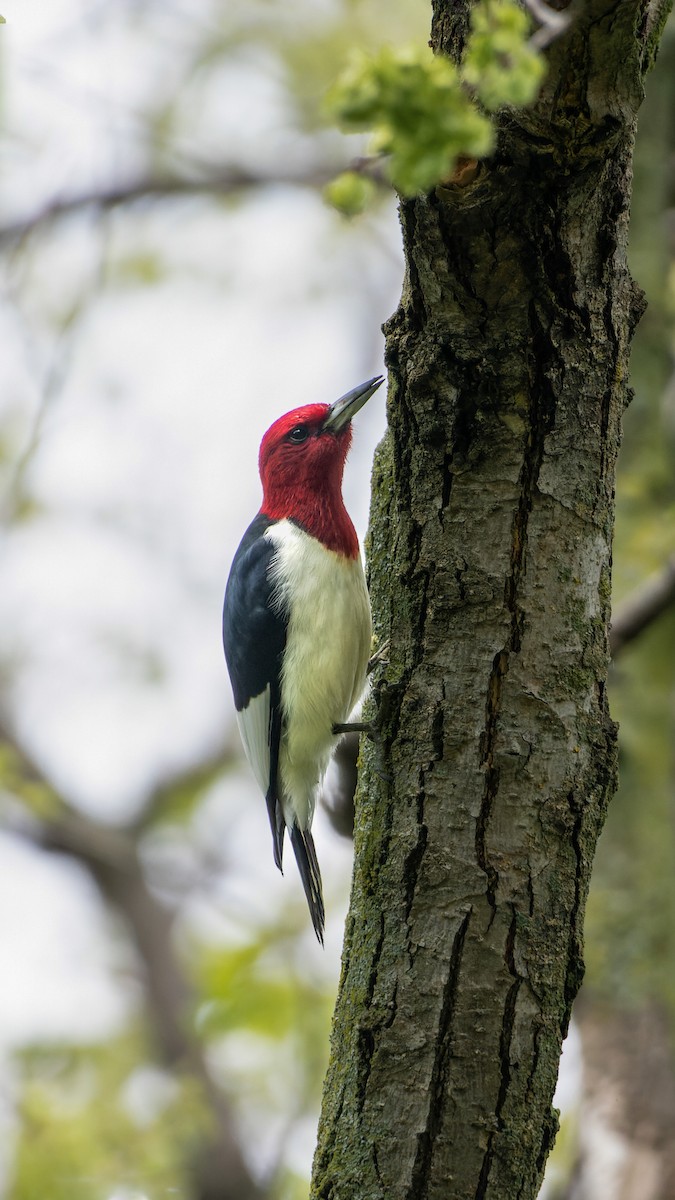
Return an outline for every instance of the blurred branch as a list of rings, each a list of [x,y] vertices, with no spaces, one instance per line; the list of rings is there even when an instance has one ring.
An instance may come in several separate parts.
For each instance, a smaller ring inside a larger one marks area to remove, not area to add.
[[[0,227],[0,247],[20,242],[36,231],[87,209],[105,211],[146,201],[157,202],[169,199],[202,196],[228,197],[246,191],[283,186],[320,189],[342,171],[349,170],[367,177],[380,186],[390,188],[379,157],[359,157],[346,164],[325,163],[302,169],[286,171],[281,169],[268,173],[229,164],[202,177],[190,178],[178,176],[148,176],[107,188],[85,191],[54,200],[31,214]]]
[[[242,752],[232,744],[225,744],[209,755],[205,755],[177,772],[175,771],[158,782],[150,792],[140,812],[133,825],[134,832],[139,835],[146,831],[156,822],[183,809],[183,801],[186,796],[197,797],[216,781],[221,774],[241,759]]]
[[[48,416],[61,394],[69,372],[83,320],[94,290],[89,287],[65,318],[58,333],[51,360],[41,385],[39,401],[24,447],[14,463],[9,483],[4,495],[0,499],[0,523],[8,527],[19,517],[23,505],[30,500],[26,487],[26,478],[36,451],[40,443]]]
[[[614,658],[627,643],[633,640],[670,607],[675,604],[675,554],[668,561],[662,570],[651,577],[634,591],[618,608],[613,617],[610,634],[610,646]]]
[[[587,1200],[600,1194],[643,1200],[664,1200],[675,1195],[675,1145],[672,1134],[675,1117],[675,1079],[668,1008],[653,997],[625,1005],[610,1005],[587,991],[574,1013],[582,1039],[583,1067],[583,1092],[578,1102],[579,1122],[577,1157],[566,1186],[554,1190],[558,1200]],[[597,1186],[600,1178],[607,1183],[606,1190]],[[569,1146],[565,1154],[571,1158]]]
[[[172,937],[173,914],[156,899],[145,881],[137,850],[137,832],[129,828],[112,828],[81,813],[63,797],[7,727],[0,724],[0,741],[9,757],[9,788],[21,799],[23,787],[29,792],[25,810],[5,820],[5,827],[46,850],[70,855],[87,869],[107,902],[121,915],[128,928],[144,968],[143,978],[150,1025],[162,1060],[173,1069],[186,1070],[200,1082],[212,1115],[216,1134],[200,1145],[192,1171],[195,1179],[195,1200],[262,1200],[265,1194],[252,1178],[242,1154],[230,1105],[209,1074],[201,1045],[192,1030],[191,1013],[195,1004],[191,989],[175,953]],[[40,794],[39,803],[33,803],[36,786]]]

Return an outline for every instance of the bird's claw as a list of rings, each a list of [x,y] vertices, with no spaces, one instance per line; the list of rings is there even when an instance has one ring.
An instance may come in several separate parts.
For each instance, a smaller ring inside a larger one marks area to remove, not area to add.
[[[332,731],[335,736],[351,733],[364,733],[374,740],[376,739],[377,731],[373,722],[348,722],[344,723],[334,723],[332,727]]]
[[[375,774],[385,783],[391,783],[393,778],[391,774],[384,770],[382,765],[383,751],[382,740],[379,730],[374,722],[349,722],[347,723],[334,723],[332,728],[333,734],[337,736],[352,733],[365,733],[374,744],[376,748],[376,759],[381,760],[374,765]]]

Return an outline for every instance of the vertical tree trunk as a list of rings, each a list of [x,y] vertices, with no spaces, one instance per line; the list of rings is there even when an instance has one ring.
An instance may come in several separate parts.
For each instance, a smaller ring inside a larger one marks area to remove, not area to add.
[[[390,662],[374,695],[383,745],[368,748],[357,816],[355,873],[312,1190],[321,1200],[455,1200],[535,1197],[557,1124],[551,1106],[562,1040],[582,974],[582,920],[595,846],[615,779],[616,733],[606,703],[614,474],[627,388],[629,340],[642,305],[625,260],[635,115],[667,5],[602,1],[583,6],[569,32],[552,49],[549,79],[537,108],[501,119],[497,154],[477,171],[401,207],[407,270],[401,305],[387,327],[390,429],[376,455],[369,553],[371,591],[378,634],[391,640]],[[435,49],[460,53],[469,4],[437,0],[432,30]]]

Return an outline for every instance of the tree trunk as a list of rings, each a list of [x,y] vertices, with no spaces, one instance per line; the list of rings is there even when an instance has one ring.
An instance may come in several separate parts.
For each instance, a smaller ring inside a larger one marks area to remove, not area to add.
[[[675,1079],[672,1067],[672,1024],[665,1009],[653,1003],[629,1011],[589,1002],[585,996],[576,1011],[583,1044],[584,1082],[579,1124],[577,1161],[564,1200],[593,1200],[604,1195],[614,1200],[672,1200],[675,1195]]]
[[[373,696],[382,742],[367,749],[356,819],[355,872],[311,1195],[322,1200],[512,1200],[536,1196],[557,1125],[552,1103],[561,1046],[582,974],[582,920],[595,846],[616,777],[616,733],[606,702],[614,477],[627,384],[629,340],[643,303],[626,269],[626,245],[635,118],[667,5],[601,1],[581,6],[568,33],[551,47],[549,80],[535,109],[501,116],[495,157],[429,196],[401,204],[407,270],[401,305],[387,327],[390,430],[376,453],[369,548],[370,582],[377,633],[391,642],[390,661]],[[433,48],[458,55],[466,27],[468,3],[437,0],[432,27]]]

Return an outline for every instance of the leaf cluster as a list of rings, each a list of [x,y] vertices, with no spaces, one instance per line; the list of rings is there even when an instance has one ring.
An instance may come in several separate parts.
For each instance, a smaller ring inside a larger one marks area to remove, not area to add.
[[[510,0],[484,0],[473,8],[471,18],[471,32],[462,66],[462,76],[465,83],[474,87],[482,105],[491,112],[506,106],[524,107],[533,102],[543,81],[546,69],[543,57],[529,43],[530,21],[526,12]]]
[[[490,153],[494,144],[494,129],[488,114],[508,105],[522,106],[534,101],[546,70],[543,58],[529,43],[529,16],[512,0],[480,0],[473,11],[471,29],[463,61],[459,66],[443,55],[435,55],[426,47],[382,48],[374,56],[357,50],[345,70],[326,98],[326,109],[345,132],[371,131],[373,152],[389,156],[389,176],[399,192],[407,196],[422,193],[450,177],[459,156],[481,157]],[[328,196],[343,211],[354,211],[358,202],[356,182],[343,180]]]
[[[7,1192],[8,1200],[33,1200],[42,1195],[54,1200],[98,1200],[113,1193],[163,1195],[180,1188],[180,1195],[189,1192],[187,1168],[191,1152],[208,1127],[208,1108],[194,1081],[177,1078],[143,1065],[144,1045],[135,1031],[98,1046],[45,1045],[33,1048],[24,1055],[20,1134],[15,1151],[12,1175]]]

